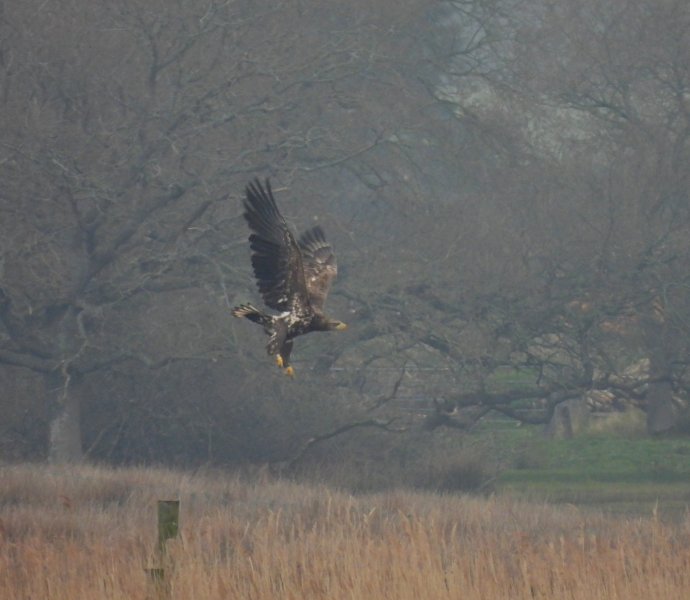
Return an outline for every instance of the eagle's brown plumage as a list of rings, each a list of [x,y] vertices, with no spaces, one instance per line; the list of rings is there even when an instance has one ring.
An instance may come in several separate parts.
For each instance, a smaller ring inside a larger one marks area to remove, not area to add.
[[[282,313],[273,317],[248,304],[241,305],[233,309],[232,314],[238,317],[244,317],[263,326],[265,331],[270,337],[267,350],[270,355],[276,355],[277,362],[290,376],[294,372],[289,362],[293,338],[311,331],[341,330],[346,328],[344,323],[330,319],[324,315],[323,308],[332,281],[338,273],[335,255],[321,228],[317,226],[305,232],[296,240],[276,205],[268,178],[264,186],[256,179],[247,185],[244,203],[244,215],[252,232],[249,239],[252,252],[251,261],[259,292],[267,306]]]

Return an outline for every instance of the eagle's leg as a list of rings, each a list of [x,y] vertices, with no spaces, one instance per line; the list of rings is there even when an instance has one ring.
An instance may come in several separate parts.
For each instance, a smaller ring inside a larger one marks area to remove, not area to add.
[[[284,345],[287,337],[287,325],[281,320],[276,319],[273,324],[273,329],[268,343],[266,347],[267,353],[270,355],[276,355]]]
[[[293,367],[289,363],[290,356],[293,346],[292,340],[287,340],[284,344],[277,356],[277,361],[279,362],[279,366],[285,369],[284,371],[286,375],[290,376],[294,376],[294,371]]]
[[[285,369],[285,374],[292,376],[295,370],[289,365],[289,359],[293,344],[291,340],[287,340],[287,326],[285,322],[281,320],[276,320],[274,324],[274,328],[267,347],[267,351],[269,355],[275,355],[278,367]]]

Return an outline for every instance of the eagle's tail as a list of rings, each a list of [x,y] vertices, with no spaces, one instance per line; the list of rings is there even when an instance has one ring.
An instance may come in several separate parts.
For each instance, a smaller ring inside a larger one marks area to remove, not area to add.
[[[232,309],[232,315],[239,318],[246,318],[265,327],[266,328],[271,326],[271,319],[269,316],[250,304],[243,304]]]

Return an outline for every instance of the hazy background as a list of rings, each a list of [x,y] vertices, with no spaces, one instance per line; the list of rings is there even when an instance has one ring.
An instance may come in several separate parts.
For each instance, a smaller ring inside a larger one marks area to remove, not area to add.
[[[391,461],[404,466],[461,438],[465,430],[497,415],[573,435],[580,412],[641,409],[648,433],[687,428],[690,216],[690,8],[685,0],[502,0],[326,2],[118,0],[102,4],[80,0],[0,2],[0,459],[102,460],[117,463],[205,464],[339,462]],[[246,224],[240,215],[243,187],[253,177],[271,177],[280,208],[300,232],[318,220],[337,249],[340,273],[329,299],[328,312],[351,326],[345,334],[314,334],[296,341],[294,381],[284,377],[265,353],[261,330],[229,315],[233,304],[259,300],[250,269]]]

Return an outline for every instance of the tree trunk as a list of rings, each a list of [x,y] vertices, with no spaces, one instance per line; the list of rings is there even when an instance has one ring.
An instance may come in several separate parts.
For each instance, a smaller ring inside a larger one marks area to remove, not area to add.
[[[669,382],[661,382],[659,383],[650,384],[647,394],[647,431],[651,434],[658,434],[671,430],[678,424],[679,416],[679,412],[673,400],[672,387]]]
[[[51,374],[46,376],[46,392],[51,404],[51,419],[49,433],[49,445],[48,456],[49,462],[54,464],[77,463],[83,459],[81,440],[80,397],[76,392],[72,381],[66,381],[62,375]]]
[[[559,439],[569,439],[576,436],[584,431],[589,424],[590,416],[590,411],[585,397],[579,397],[566,400],[556,405],[553,415],[545,430],[547,437]]]
[[[650,377],[655,380],[661,380],[651,384],[646,395],[647,433],[656,434],[671,430],[678,422],[678,411],[673,401],[671,378],[671,364],[673,357],[674,332],[670,331],[665,316],[662,302],[657,300],[643,322],[649,355],[650,363]]]

